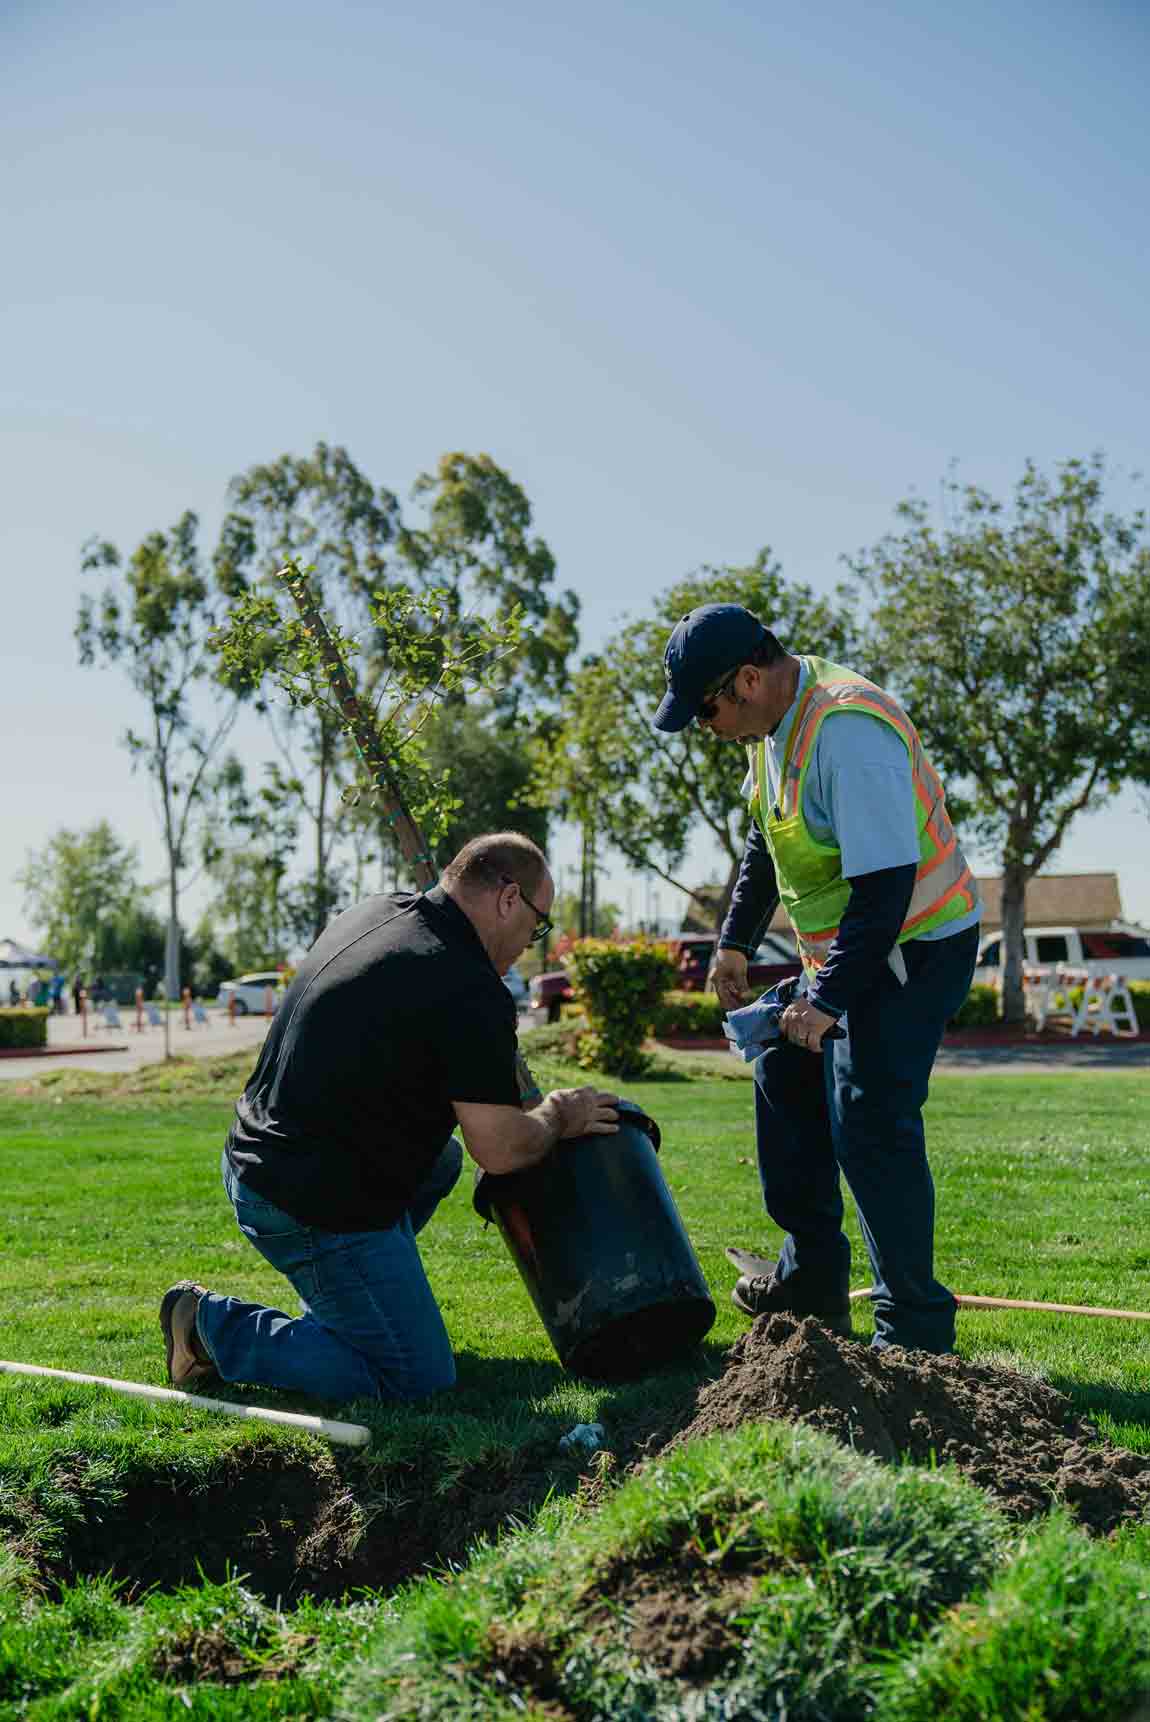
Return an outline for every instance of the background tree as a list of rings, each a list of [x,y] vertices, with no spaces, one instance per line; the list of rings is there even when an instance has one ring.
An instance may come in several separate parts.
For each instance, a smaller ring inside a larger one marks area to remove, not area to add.
[[[252,789],[241,762],[233,756],[226,760],[220,774],[220,822],[204,858],[214,891],[198,931],[201,938],[209,929],[231,972],[275,966],[286,959],[289,939],[294,939],[300,906],[306,910],[303,938],[310,931],[311,893],[306,891],[304,905],[296,906],[286,882],[298,840],[298,786],[287,781],[277,761],[264,763],[262,784]]]
[[[288,618],[289,601],[274,579],[277,568],[293,558],[307,565],[323,610],[358,647],[357,670],[366,695],[378,703],[397,665],[396,637],[372,609],[373,599],[408,596],[428,602],[392,614],[404,632],[398,656],[409,671],[413,643],[422,641],[420,679],[441,706],[464,705],[469,678],[456,676],[449,687],[435,675],[448,638],[458,658],[504,629],[504,649],[485,667],[484,725],[501,738],[486,749],[469,748],[473,788],[479,789],[481,760],[496,790],[531,704],[560,689],[574,635],[578,603],[571,592],[553,599],[554,560],[543,539],[531,534],[531,508],[523,491],[486,455],[445,454],[434,473],[420,475],[413,492],[424,519],[405,523],[393,492],[372,485],[344,450],[320,443],[309,457],[284,456],[234,479],[216,563],[219,579],[235,601],[258,592]],[[309,922],[303,943],[311,943],[338,903],[341,878],[363,877],[369,863],[386,868],[395,851],[385,827],[371,841],[364,820],[344,816],[342,794],[355,773],[337,720],[321,701],[297,705],[271,720],[284,763],[281,781],[296,794],[298,813],[312,833],[311,908],[307,910],[306,887],[295,886],[290,900]],[[263,670],[272,670],[283,631],[269,624],[262,633]],[[410,758],[432,744],[434,723],[425,715],[427,736],[409,742]],[[341,873],[335,847],[345,837],[352,855]],[[530,636],[520,628],[520,618],[532,624]]]
[[[26,912],[50,954],[68,971],[91,971],[104,961],[100,942],[106,928],[131,912],[141,893],[138,849],[119,840],[108,821],[100,821],[86,830],[58,829],[40,851],[29,852],[24,870],[16,877],[23,888]]]
[[[575,892],[565,891],[556,896],[550,915],[559,938],[572,941],[580,936],[580,921],[581,899]],[[621,927],[624,919],[623,909],[611,901],[597,901],[593,926],[585,936],[610,940]]]
[[[1026,883],[1055,856],[1078,812],[1103,806],[1127,780],[1148,781],[1150,768],[1150,556],[1143,510],[1123,517],[1104,506],[1104,458],[1063,462],[1051,479],[1028,463],[1008,504],[952,478],[945,486],[945,517],[937,529],[924,502],[910,499],[897,510],[904,527],[851,561],[875,599],[868,631],[875,672],[904,702],[946,781],[962,797],[966,824],[984,848],[999,855],[1003,882],[1004,1016],[1013,1023],[1024,1018],[1022,968]]]
[[[449,783],[454,804],[436,848],[436,860],[443,866],[468,840],[482,833],[511,827],[520,830],[545,849],[548,831],[547,810],[525,799],[532,781],[532,764],[523,727],[499,720],[489,702],[473,700],[466,705],[448,704],[438,707],[426,725],[424,755],[427,770]]]
[[[197,541],[198,519],[189,511],[167,532],[151,532],[125,562],[114,544],[93,539],[84,547],[83,569],[105,574],[100,598],[82,597],[75,630],[82,664],[120,664],[148,710],[145,727],[125,733],[124,741],[135,763],[145,770],[156,795],[166,857],[167,913],[166,989],[170,999],[180,993],[179,896],[194,857],[195,827],[211,790],[211,767],[234,721],[238,701],[228,696],[221,703],[217,684],[214,717],[203,723],[197,716],[196,698],[218,669],[207,642],[219,618],[219,605],[203,569]]]
[[[663,654],[672,628],[689,609],[710,602],[739,602],[763,620],[788,648],[851,661],[858,643],[848,593],[834,600],[816,597],[807,585],[788,585],[767,548],[747,567],[705,568],[675,585],[659,598],[648,615],[624,625],[603,652],[577,670],[553,734],[540,734],[533,747],[535,794],[564,817],[594,826],[599,843],[616,849],[638,870],[652,871],[692,899],[721,926],[744,849],[747,814],[740,788],[747,769],[744,749],[718,742],[693,725],[676,736],[659,735],[651,723],[665,689]],[[689,842],[703,830],[709,833],[726,859],[727,880],[719,899],[701,896],[679,874]]]
[[[386,557],[399,525],[398,503],[391,491],[373,486],[344,449],[320,442],[309,456],[284,455],[273,462],[255,465],[233,479],[229,487],[230,510],[223,523],[215,559],[217,580],[233,604],[256,592],[284,619],[291,621],[291,603],[275,579],[277,569],[295,557],[308,566],[325,612],[354,637],[370,628],[370,593],[391,583]],[[307,882],[293,894],[305,924],[302,943],[313,943],[337,904],[332,860],[338,833],[341,789],[350,781],[350,763],[338,720],[322,702],[267,713],[281,758],[280,785],[297,818],[311,830],[311,863]],[[246,666],[257,688],[261,672],[274,670],[280,648],[280,630],[269,624],[258,641],[263,661]]]
[[[514,615],[522,616],[525,625],[520,652],[505,657],[489,678],[489,699],[502,719],[514,718],[534,701],[553,702],[566,690],[568,658],[577,645],[579,600],[572,590],[554,595],[555,558],[543,538],[531,535],[532,509],[524,490],[488,456],[455,452],[442,456],[434,473],[420,474],[411,493],[426,513],[424,525],[405,524],[397,534],[397,571],[414,590],[441,592],[448,624],[456,638],[465,640],[472,613],[500,627]]]

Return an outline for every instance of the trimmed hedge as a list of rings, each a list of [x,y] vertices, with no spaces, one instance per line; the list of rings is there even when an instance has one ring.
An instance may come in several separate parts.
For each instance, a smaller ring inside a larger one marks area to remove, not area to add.
[[[995,1026],[999,1020],[999,999],[997,989],[992,985],[977,984],[972,986],[965,1000],[951,1020],[950,1026],[958,1029]]]
[[[31,1048],[41,1048],[47,1045],[49,1012],[47,1008],[22,1006],[0,1008],[0,1049]]]
[[[717,996],[712,992],[671,991],[667,993],[657,1006],[653,1020],[652,1031],[657,1038],[668,1036],[697,1036],[701,1038],[722,1038],[725,1011]]]
[[[723,1038],[724,1007],[713,993],[674,992],[667,993],[656,1009],[652,1031],[656,1037],[674,1036],[708,1038]],[[952,1026],[962,1028],[993,1026],[998,1020],[998,996],[995,987],[981,985],[973,987],[952,1021]],[[1150,1015],[1150,995],[1142,1003]]]
[[[1150,1031],[1150,981],[1132,981],[1128,983],[1139,1029],[1143,1031]]]
[[[659,1002],[675,979],[675,965],[667,945],[643,939],[623,943],[587,938],[575,944],[565,959],[578,1003],[582,1006],[591,1030],[579,1040],[579,1064],[586,1069],[597,1069],[622,1079],[641,1075],[651,1062],[643,1050]]]

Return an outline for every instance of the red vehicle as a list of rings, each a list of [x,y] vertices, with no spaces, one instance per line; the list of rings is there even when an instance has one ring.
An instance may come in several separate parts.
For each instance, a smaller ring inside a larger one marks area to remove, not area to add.
[[[767,933],[748,963],[748,986],[758,994],[781,981],[801,973],[801,967],[793,941],[783,933]],[[677,957],[679,973],[676,986],[684,991],[704,991],[717,944],[717,935],[688,934],[679,936],[668,941]]]
[[[748,965],[748,986],[758,994],[780,981],[802,973],[793,942],[783,933],[767,933]],[[666,940],[678,965],[677,990],[704,992],[717,941],[717,934],[680,934]],[[573,993],[569,976],[561,969],[536,976],[529,985],[529,1008],[546,1010],[548,1023],[559,1021],[562,1004],[572,1001]]]

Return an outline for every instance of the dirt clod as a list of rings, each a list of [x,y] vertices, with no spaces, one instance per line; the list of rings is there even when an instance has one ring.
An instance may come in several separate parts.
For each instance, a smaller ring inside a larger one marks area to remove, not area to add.
[[[839,1336],[815,1320],[779,1314],[759,1318],[732,1348],[723,1375],[700,1390],[692,1419],[666,1445],[766,1418],[806,1422],[879,1459],[951,1462],[1021,1519],[1045,1512],[1055,1500],[1063,1503],[1086,1528],[1104,1534],[1125,1521],[1142,1519],[1150,1508],[1150,1458],[1101,1443],[1095,1427],[1076,1415],[1068,1398],[1053,1388],[1013,1372],[965,1362],[960,1358],[892,1348],[884,1352]]]

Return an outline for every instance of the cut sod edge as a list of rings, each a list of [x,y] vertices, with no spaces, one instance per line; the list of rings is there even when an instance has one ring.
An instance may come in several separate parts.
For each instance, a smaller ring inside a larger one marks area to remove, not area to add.
[[[264,1421],[320,1435],[336,1444],[359,1447],[368,1445],[371,1439],[370,1430],[365,1426],[280,1410],[195,1396],[179,1390],[18,1362],[0,1360],[0,1373],[42,1377],[101,1387],[132,1396],[159,1401],[181,1403],[194,1410],[213,1411],[248,1419]]]

